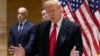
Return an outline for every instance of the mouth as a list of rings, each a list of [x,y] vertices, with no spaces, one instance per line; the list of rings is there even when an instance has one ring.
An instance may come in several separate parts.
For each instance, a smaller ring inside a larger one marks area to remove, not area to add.
[[[54,17],[50,18],[53,19],[54,19]]]

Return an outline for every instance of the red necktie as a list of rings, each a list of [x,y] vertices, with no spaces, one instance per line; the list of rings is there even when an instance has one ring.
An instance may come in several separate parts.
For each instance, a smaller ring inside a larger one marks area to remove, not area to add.
[[[55,24],[54,23],[53,29],[50,36],[49,49],[49,56],[54,56],[55,49],[56,43],[56,29],[57,25]]]

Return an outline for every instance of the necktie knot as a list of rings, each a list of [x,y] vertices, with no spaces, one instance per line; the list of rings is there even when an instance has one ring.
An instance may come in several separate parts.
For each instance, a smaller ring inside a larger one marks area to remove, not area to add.
[[[57,24],[54,24],[54,27],[57,27]]]
[[[21,28],[23,24],[19,24],[19,25]]]
[[[23,24],[19,24],[19,30],[18,28],[19,36],[22,32],[23,26],[22,28]]]

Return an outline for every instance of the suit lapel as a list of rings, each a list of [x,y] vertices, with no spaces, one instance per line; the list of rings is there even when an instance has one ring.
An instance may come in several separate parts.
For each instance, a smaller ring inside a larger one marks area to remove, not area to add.
[[[55,53],[56,52],[55,56],[58,56],[57,53],[62,45],[66,39],[67,37],[68,39],[69,33],[69,28],[67,24],[65,19],[63,19],[60,30],[58,35],[57,42],[56,47],[57,45],[56,49]]]
[[[15,26],[15,30],[14,31],[17,37],[18,38],[19,38],[18,27],[18,22]]]
[[[44,30],[44,32],[43,37],[44,35],[43,39],[45,39],[43,43],[44,44],[44,48],[45,52],[44,52],[46,56],[48,56],[49,44],[48,45],[49,41],[49,35],[51,23],[49,22],[48,22],[45,27]],[[45,32],[45,30],[46,30],[46,31]]]

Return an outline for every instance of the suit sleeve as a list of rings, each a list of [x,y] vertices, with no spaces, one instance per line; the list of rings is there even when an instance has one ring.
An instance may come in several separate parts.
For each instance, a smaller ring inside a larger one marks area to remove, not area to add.
[[[9,46],[14,46],[14,41],[13,37],[12,30],[10,29],[8,42],[8,46],[11,47]]]
[[[34,40],[35,36],[34,38],[36,26],[33,26],[30,31],[29,43],[26,45],[25,50],[27,56],[27,54],[30,55],[28,54],[32,55],[33,54],[34,56],[33,44],[34,46]]]
[[[75,31],[73,37],[74,37],[74,41],[77,49],[79,52],[79,56],[82,56],[83,50],[83,45],[82,41],[81,30],[79,26],[78,26]]]

